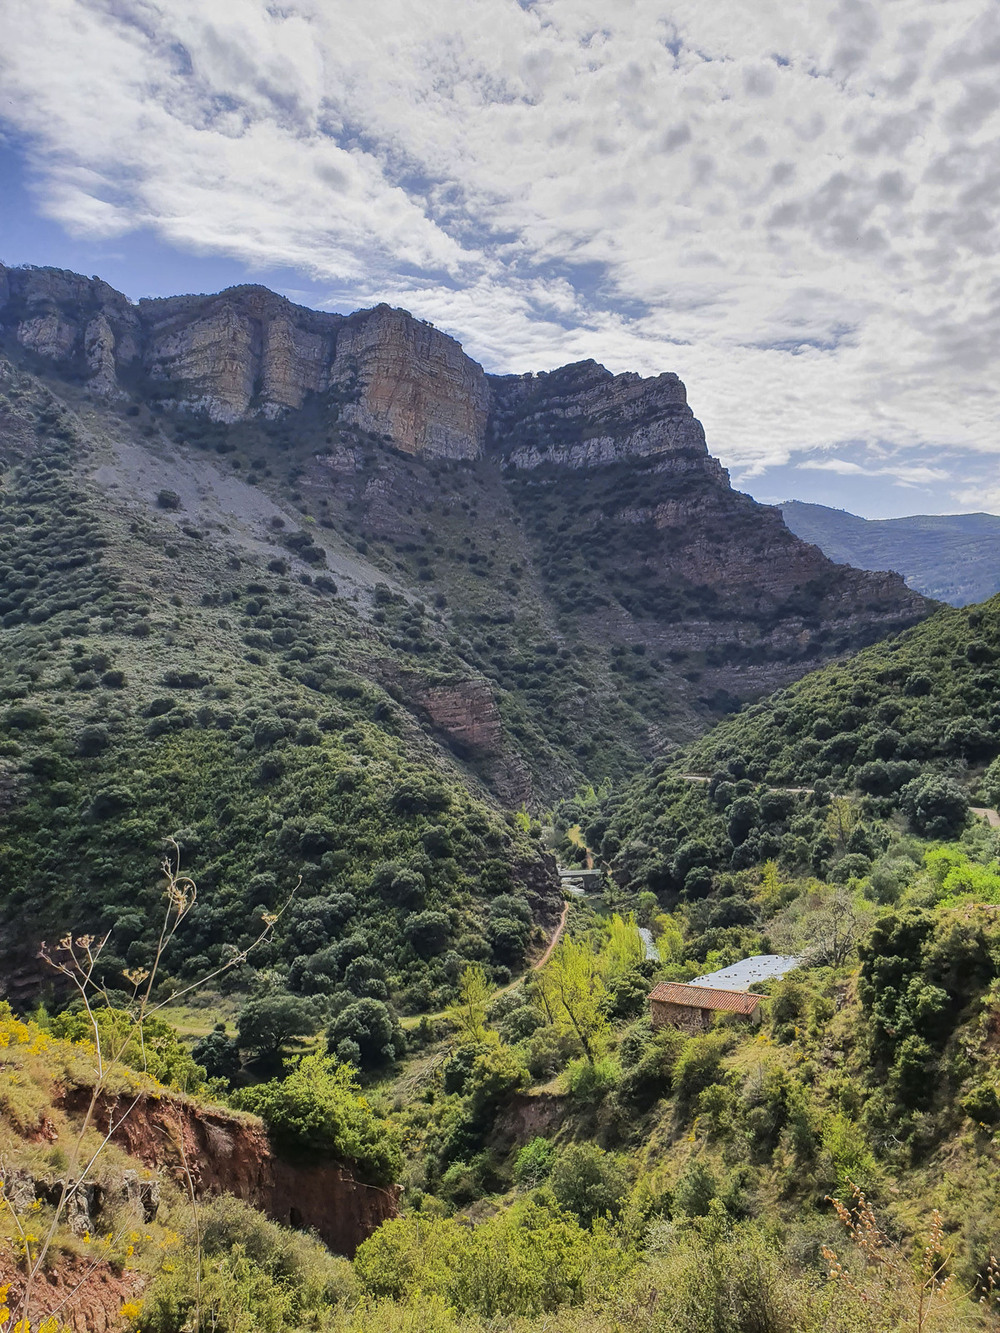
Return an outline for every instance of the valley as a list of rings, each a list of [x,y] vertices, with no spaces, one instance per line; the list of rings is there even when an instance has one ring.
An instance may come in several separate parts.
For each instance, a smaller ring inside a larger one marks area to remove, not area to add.
[[[442,332],[387,305],[345,316],[309,311],[257,286],[132,304],[103,282],[52,269],[0,269],[0,1199],[0,1328],[178,1333],[185,1329],[419,1333],[798,1333],[997,1328],[1000,940],[1000,598],[953,608],[909,590],[899,575],[838,565],[788,530],[779,511],[732,490],[675,375],[614,375],[593,361],[529,375],[488,375]],[[650,993],[775,953],[802,960],[743,1007],[694,1032],[651,1022]],[[562,892],[559,869],[594,868],[586,896]]]

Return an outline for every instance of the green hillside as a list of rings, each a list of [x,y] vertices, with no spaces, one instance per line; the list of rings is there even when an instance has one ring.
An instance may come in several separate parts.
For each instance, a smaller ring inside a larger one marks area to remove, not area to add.
[[[776,857],[790,867],[843,877],[864,873],[899,839],[904,828],[929,837],[951,837],[965,825],[970,801],[994,807],[1000,794],[1000,675],[1000,597],[974,608],[945,610],[905,634],[817,672],[725,722],[681,754],[610,798],[589,824],[588,837],[628,880],[647,879],[651,888],[676,892],[699,883],[705,892],[715,871],[750,866]],[[830,828],[831,793],[846,797],[844,830]]]
[[[186,931],[163,960],[175,979],[203,975],[256,936],[262,912],[283,911],[273,944],[233,981],[246,992],[261,969],[270,993],[299,995],[298,1026],[311,1031],[355,999],[394,1000],[404,1009],[439,1008],[465,962],[486,961],[501,979],[521,965],[533,934],[552,927],[560,908],[553,868],[524,819],[503,818],[477,778],[406,708],[398,685],[413,662],[436,659],[429,678],[445,686],[458,660],[433,612],[372,579],[373,618],[366,624],[319,560],[290,567],[291,552],[309,549],[310,531],[271,527],[272,540],[258,556],[190,523],[167,491],[152,512],[99,502],[89,473],[98,463],[97,446],[82,425],[29,378],[9,371],[0,432],[8,464],[0,494],[0,811],[0,883],[8,994],[27,997],[51,981],[35,957],[39,942],[70,931],[113,935],[102,964],[113,986],[123,967],[146,964],[160,927],[161,859],[175,844],[201,892]]]

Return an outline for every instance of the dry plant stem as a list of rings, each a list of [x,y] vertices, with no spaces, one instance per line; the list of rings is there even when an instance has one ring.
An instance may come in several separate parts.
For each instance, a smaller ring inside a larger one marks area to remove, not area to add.
[[[940,1212],[936,1208],[932,1211],[930,1234],[922,1252],[919,1270],[915,1273],[905,1253],[883,1230],[863,1191],[852,1182],[852,1206],[845,1205],[839,1198],[828,1198],[850,1238],[859,1249],[867,1267],[881,1272],[903,1292],[910,1291],[914,1302],[913,1315],[915,1333],[929,1333],[933,1316],[940,1301],[957,1304],[975,1295],[976,1284],[964,1291],[957,1290],[953,1274],[944,1276],[952,1255],[944,1253],[944,1228]],[[840,1281],[864,1301],[869,1296],[857,1286],[842,1266],[835,1252],[824,1245],[821,1252],[829,1267],[829,1278]],[[987,1268],[986,1290],[977,1303],[985,1315],[994,1301],[998,1272],[996,1260],[991,1254]]]
[[[167,903],[155,952],[149,969],[126,970],[124,975],[134,988],[129,1027],[107,1059],[93,1002],[98,996],[111,1008],[110,998],[105,987],[93,979],[96,968],[111,931],[95,944],[95,937],[85,935],[75,940],[67,933],[53,952],[43,943],[39,952],[44,961],[69,980],[79,996],[91,1030],[96,1057],[96,1076],[85,1115],[74,1144],[53,1216],[41,1246],[33,1258],[25,1239],[26,1281],[16,1316],[30,1326],[33,1287],[51,1247],[68,1202],[76,1195],[115,1133],[134,1110],[143,1095],[139,1093],[119,1117],[110,1121],[106,1134],[80,1171],[83,1142],[93,1123],[99,1101],[113,1071],[123,1063],[121,1056],[133,1039],[139,1041],[141,1072],[148,1072],[144,1038],[144,1023],[151,1014],[246,961],[251,952],[271,935],[275,925],[298,890],[301,880],[277,913],[263,914],[264,928],[252,943],[205,976],[175,991],[158,1003],[152,1003],[152,995],[165,948],[196,902],[197,888],[193,880],[180,874],[180,847],[171,840],[172,854],[162,860]],[[82,1284],[101,1260],[94,1260],[81,1279]],[[194,1185],[185,1159],[184,1167],[190,1191]],[[0,1195],[13,1216],[14,1211],[3,1190]],[[15,1215],[15,1221],[23,1239],[24,1233]]]
[[[194,1333],[201,1328],[201,1303],[203,1258],[202,1253],[200,1216],[192,1172],[189,1166],[183,1140],[183,1132],[177,1129],[175,1142],[181,1161],[195,1225],[195,1244],[197,1259],[195,1270],[195,1314],[193,1326]]]

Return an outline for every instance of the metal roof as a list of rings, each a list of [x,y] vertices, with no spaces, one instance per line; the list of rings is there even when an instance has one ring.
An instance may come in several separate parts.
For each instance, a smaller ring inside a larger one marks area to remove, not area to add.
[[[747,990],[752,983],[778,978],[802,964],[802,959],[797,956],[768,954],[749,957],[721,970],[695,978],[687,984],[694,986],[735,990]]]
[[[693,1008],[734,1012],[748,1015],[752,1014],[760,1003],[761,996],[743,991],[727,990],[677,983],[659,983],[649,995],[649,1000],[676,1004]]]

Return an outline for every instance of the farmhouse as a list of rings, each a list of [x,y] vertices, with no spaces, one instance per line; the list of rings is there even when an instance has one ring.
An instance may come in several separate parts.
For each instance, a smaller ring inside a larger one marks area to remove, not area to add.
[[[655,1027],[672,1025],[690,1033],[702,1032],[709,1027],[715,1014],[722,1012],[736,1013],[754,1024],[760,1023],[760,995],[748,990],[753,983],[780,977],[801,964],[801,958],[788,955],[759,955],[742,960],[724,969],[696,978],[690,983],[659,983],[649,995],[651,1024]]]
[[[742,1015],[754,1023],[760,1022],[759,1006],[761,995],[678,983],[659,983],[649,995],[651,1024],[655,1027],[671,1025],[691,1033],[707,1030],[717,1012],[732,1012]]]

